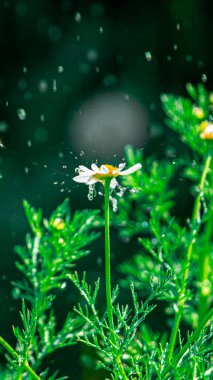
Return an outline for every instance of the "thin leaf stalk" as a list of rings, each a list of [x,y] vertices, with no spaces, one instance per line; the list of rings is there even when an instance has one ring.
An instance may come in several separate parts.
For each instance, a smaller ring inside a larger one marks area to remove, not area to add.
[[[31,376],[33,380],[41,380],[41,379],[34,371],[27,362],[22,362],[22,357],[10,346],[8,342],[6,342],[0,335],[0,343],[9,353],[14,359],[22,365],[25,371]]]
[[[112,301],[111,278],[111,274],[110,251],[110,216],[109,203],[110,189],[110,185],[111,179],[106,178],[104,182],[105,196],[105,205],[104,209],[105,219],[105,276],[106,294],[106,298],[107,308],[109,327],[112,332],[112,341],[115,345],[116,343],[116,338],[114,330],[113,311]],[[123,380],[128,380],[124,369],[121,361],[121,357],[119,354],[116,359],[116,361],[118,368]]]
[[[211,265],[210,255],[212,247],[211,241],[213,234],[213,202],[211,202],[207,220],[204,233],[205,233],[205,243],[206,241],[205,248],[200,252],[199,261],[199,285],[200,283],[198,298],[198,322],[200,321],[208,310],[210,303],[212,290],[211,283],[209,280],[210,275],[212,270]]]
[[[196,240],[196,236],[193,236],[188,247],[186,258],[186,262],[184,270],[183,279],[183,284],[179,294],[178,303],[178,310],[176,314],[171,333],[169,345],[168,356],[169,360],[171,360],[173,355],[174,349],[176,344],[177,336],[179,328],[183,313],[185,302],[185,295],[187,287],[191,259],[194,245]],[[205,184],[206,179],[211,163],[212,155],[208,154],[205,161],[199,185],[199,192],[195,200],[192,216],[192,228],[194,229],[195,225],[200,222],[200,217],[201,199]]]
[[[106,293],[106,297],[107,309],[109,326],[111,330],[114,330],[113,315],[112,299],[111,282],[111,278],[110,257],[110,239],[109,218],[109,205],[110,183],[110,179],[106,179],[105,182],[105,235],[105,271]]]
[[[170,362],[166,367],[162,373],[162,379],[166,378],[169,372],[174,368],[176,368],[179,362],[183,356],[194,342],[196,342],[197,338],[198,340],[203,329],[207,325],[209,325],[213,317],[213,309],[212,307],[209,311],[198,326],[193,334],[191,335],[186,344],[185,344],[177,355],[175,359]]]

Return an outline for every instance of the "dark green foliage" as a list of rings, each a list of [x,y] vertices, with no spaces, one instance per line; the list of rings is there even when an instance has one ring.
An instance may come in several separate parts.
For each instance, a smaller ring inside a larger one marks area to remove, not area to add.
[[[25,200],[24,204],[29,224],[34,236],[28,234],[26,238],[26,246],[20,246],[16,247],[16,252],[21,260],[15,263],[24,276],[24,279],[15,285],[21,290],[20,295],[31,301],[35,297],[48,294],[56,288],[60,288],[66,279],[66,275],[69,270],[75,266],[76,261],[88,254],[89,252],[86,248],[93,240],[97,238],[98,234],[91,231],[91,227],[96,227],[98,211],[87,210],[76,212],[72,218],[70,216],[68,199],[53,212],[49,220],[43,219],[41,210],[35,210]]]
[[[163,108],[167,116],[166,122],[169,127],[178,132],[180,140],[182,141],[190,146],[193,150],[201,155],[206,154],[210,148],[210,146],[208,142],[201,140],[200,135],[201,131],[200,126],[202,121],[209,120],[212,113],[212,105],[210,95],[202,84],[199,84],[196,89],[192,84],[187,84],[186,88],[188,92],[192,99],[182,97],[173,95],[163,94],[161,97]]]
[[[45,358],[56,350],[80,342],[90,349],[84,359],[85,366],[90,361],[90,367],[104,369],[107,374],[105,379],[120,380],[211,380],[213,371],[212,358],[212,319],[213,315],[212,302],[213,279],[212,275],[213,259],[213,200],[212,141],[206,142],[200,138],[200,123],[208,119],[212,111],[211,97],[202,85],[195,87],[188,84],[187,90],[193,100],[171,95],[162,95],[163,106],[168,117],[167,124],[178,133],[180,138],[192,148],[192,159],[184,158],[172,162],[164,160],[160,162],[150,158],[144,158],[141,151],[126,146],[126,162],[128,168],[139,162],[143,164],[143,169],[128,176],[116,178],[123,183],[117,192],[111,192],[111,200],[117,203],[117,212],[111,212],[111,224],[118,232],[123,241],[133,242],[136,249],[134,255],[119,265],[119,269],[123,276],[120,285],[129,302],[125,305],[121,304],[118,284],[114,289],[111,308],[107,305],[107,310],[98,304],[100,283],[99,278],[92,286],[87,283],[85,272],[81,281],[77,271],[72,271],[78,260],[88,254],[88,245],[99,235],[93,230],[102,224],[97,211],[88,211],[76,212],[71,218],[67,199],[52,215],[49,220],[43,219],[41,210],[34,210],[26,201],[24,204],[32,235],[27,235],[26,246],[15,248],[19,258],[16,264],[23,276],[22,280],[15,284],[16,296],[23,298],[21,315],[22,327],[13,327],[17,342],[16,350],[18,356],[8,358],[12,372],[2,372],[2,380],[32,380],[25,372],[24,364],[28,362],[39,375],[42,380],[60,380],[58,372],[53,374],[48,367],[41,374],[41,369]],[[66,285],[69,278],[83,298],[74,308],[74,312],[70,312],[61,328],[57,328],[57,320],[54,309],[54,298]],[[181,221],[175,214],[175,203],[179,189],[175,180],[177,173],[187,179],[188,191],[194,200],[194,206],[189,219]]]
[[[24,201],[24,206],[27,218],[33,235],[28,234],[26,238],[26,246],[19,246],[15,248],[20,260],[15,263],[22,274],[22,280],[14,284],[16,297],[23,298],[21,315],[22,328],[17,327],[13,327],[14,334],[17,339],[17,351],[19,354],[19,361],[8,358],[10,364],[16,371],[14,377],[15,380],[25,372],[21,364],[27,361],[33,368],[33,369],[39,373],[42,363],[46,356],[61,348],[75,344],[78,336],[84,330],[83,321],[72,312],[68,313],[65,321],[61,329],[57,329],[57,322],[54,310],[53,303],[55,296],[54,289],[62,289],[66,286],[67,274],[76,264],[78,260],[89,253],[87,246],[99,235],[94,230],[98,221],[98,211],[94,210],[86,210],[75,213],[71,218],[69,208],[69,203],[67,199],[52,213],[49,220],[43,219],[41,210],[37,210],[30,206],[28,202]],[[43,379],[53,380],[63,380],[57,377],[57,373],[51,376],[48,369],[39,375]],[[24,299],[28,301],[29,309],[26,307]]]
[[[132,300],[133,304],[131,309],[129,305],[120,305],[117,301],[120,289],[116,288],[113,294],[113,304],[114,326],[113,331],[109,328],[107,312],[101,316],[96,304],[96,300],[99,288],[99,279],[95,284],[94,291],[86,281],[86,275],[85,273],[81,282],[77,273],[69,276],[71,280],[79,290],[86,302],[84,308],[79,304],[75,309],[76,313],[83,318],[88,328],[83,337],[79,336],[78,340],[98,351],[99,359],[99,363],[98,367],[102,367],[112,373],[112,379],[120,379],[121,373],[119,363],[120,360],[125,363],[125,372],[133,379],[143,362],[143,358],[132,355],[136,347],[140,347],[140,343],[136,338],[139,327],[146,317],[152,311],[154,307],[151,303],[155,297],[161,294],[165,283],[158,284],[152,287],[151,294],[144,303],[137,301],[137,296],[135,292],[133,282],[130,286],[132,295]]]

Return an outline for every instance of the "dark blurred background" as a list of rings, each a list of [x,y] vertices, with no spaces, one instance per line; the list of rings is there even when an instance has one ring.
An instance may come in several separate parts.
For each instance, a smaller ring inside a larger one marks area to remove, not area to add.
[[[0,318],[1,332],[13,345],[15,341],[11,333],[11,325],[19,322],[18,310],[20,303],[13,300],[11,282],[19,276],[14,264],[14,245],[24,242],[25,235],[28,230],[22,206],[23,198],[36,207],[42,207],[46,216],[67,196],[71,198],[71,211],[88,207],[100,207],[101,200],[97,199],[92,203],[87,201],[87,187],[76,185],[72,180],[75,167],[80,164],[88,165],[92,162],[118,164],[124,156],[124,146],[129,143],[144,150],[145,156],[153,155],[159,159],[173,152],[180,157],[182,148],[175,135],[163,125],[164,116],[160,104],[160,93],[165,92],[185,94],[185,82],[205,83],[208,89],[212,89],[213,65],[212,44],[213,36],[211,2],[200,0],[169,0],[165,1],[85,0],[0,0],[0,200],[1,204],[0,221]],[[83,374],[78,375],[80,368],[78,352],[73,348],[65,353],[69,359],[70,351],[76,363],[75,372],[70,364],[65,367],[62,353],[57,356],[55,365],[62,368],[62,373],[76,379],[83,378]],[[92,255],[87,262],[87,266],[98,272]],[[63,309],[58,318],[62,320],[67,310]],[[79,265],[84,269],[85,262]]]

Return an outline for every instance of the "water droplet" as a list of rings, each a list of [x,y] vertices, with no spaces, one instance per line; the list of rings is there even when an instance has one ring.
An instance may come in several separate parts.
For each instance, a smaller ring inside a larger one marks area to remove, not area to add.
[[[63,169],[67,169],[67,166],[65,165],[62,166]]]
[[[178,22],[176,25],[176,28],[179,32],[180,28],[180,24]]]
[[[121,186],[121,185],[118,184],[117,187],[119,190],[119,192],[117,192],[117,196],[122,197],[124,193],[127,189],[126,188]]]
[[[100,34],[103,34],[103,30],[104,31],[102,26],[100,26],[99,30]]]
[[[27,73],[28,70],[26,66],[24,66],[23,69],[23,73]]]
[[[40,121],[43,122],[45,121],[45,117],[42,113],[40,116]]]
[[[62,289],[66,288],[67,285],[66,282],[63,282],[61,286],[61,290]]]
[[[29,172],[29,168],[27,167],[25,167],[24,170],[27,175]]]
[[[145,52],[145,57],[147,61],[147,62],[151,62],[152,60],[152,56],[150,51],[146,51],[148,52]]]
[[[148,222],[147,221],[143,221],[141,224],[142,228],[146,229],[147,227],[148,229]]]
[[[8,124],[4,121],[0,121],[0,132],[4,132],[7,131],[8,127]]]
[[[95,186],[93,185],[89,185],[89,191],[87,196],[90,202],[91,201],[93,200],[93,199],[96,195]]]
[[[193,58],[192,55],[188,54],[187,56],[186,54],[186,61],[188,62],[192,62]]]
[[[12,294],[14,299],[18,299],[20,297],[21,293],[20,289],[19,288],[15,288],[12,290]]]
[[[53,92],[56,92],[57,90],[57,86],[56,79],[53,79],[53,85],[52,86]]]
[[[25,120],[27,116],[26,111],[22,108],[21,108],[17,110],[18,118],[21,120]]]
[[[79,23],[82,19],[82,14],[81,16],[80,12],[76,12],[74,18],[77,23]]]
[[[173,46],[174,51],[177,51],[178,50],[178,46],[179,45],[175,44]]]
[[[58,66],[58,71],[59,73],[63,73],[64,71],[64,67],[62,66]]]
[[[46,92],[48,89],[48,84],[46,80],[42,79],[41,79],[38,84],[38,88],[41,93],[46,93]]]
[[[31,140],[28,140],[27,143],[28,147],[31,147],[32,145],[32,144]]]
[[[201,79],[203,83],[206,83],[207,81],[207,76],[204,72],[201,76]]]
[[[158,243],[158,239],[157,238],[153,238],[152,240],[151,238],[151,242],[153,246],[156,246]]]
[[[93,62],[98,59],[98,51],[94,48],[92,48],[88,50],[87,54],[87,58],[88,60]]]
[[[113,212],[117,212],[118,208],[117,203],[118,205],[117,199],[111,196],[109,197],[111,198],[109,198],[112,204]]]

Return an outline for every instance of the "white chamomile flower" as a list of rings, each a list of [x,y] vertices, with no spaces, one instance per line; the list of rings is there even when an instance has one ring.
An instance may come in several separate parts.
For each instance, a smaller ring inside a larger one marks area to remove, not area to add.
[[[89,186],[95,184],[96,182],[100,182],[104,184],[104,180],[110,179],[110,189],[114,189],[118,184],[116,177],[121,176],[125,176],[131,174],[140,169],[141,169],[142,165],[138,163],[126,170],[123,170],[126,164],[125,163],[121,163],[118,167],[116,167],[106,164],[99,167],[95,164],[91,164],[91,169],[88,169],[87,167],[80,165],[77,170],[79,174],[79,175],[73,178],[73,180],[80,183],[84,183]]]
[[[204,140],[213,140],[213,126],[212,122],[211,124],[205,121],[204,122],[200,124],[202,125],[201,126],[202,132],[200,133],[200,137]]]

